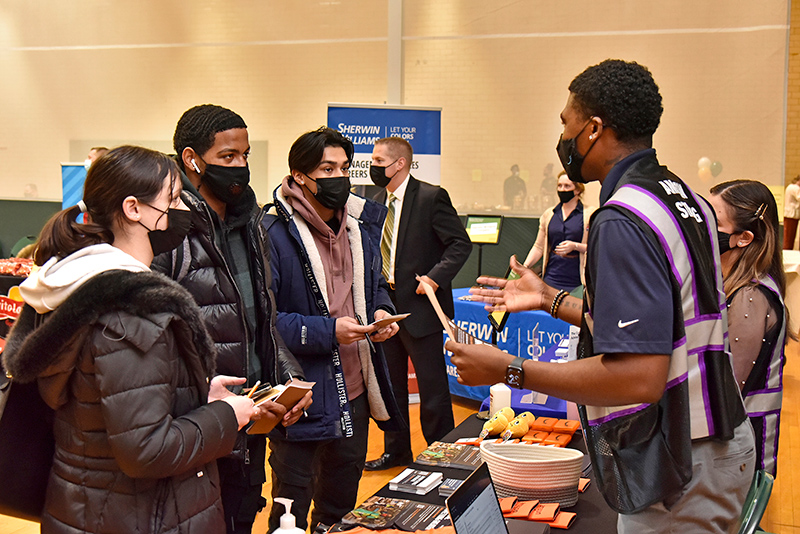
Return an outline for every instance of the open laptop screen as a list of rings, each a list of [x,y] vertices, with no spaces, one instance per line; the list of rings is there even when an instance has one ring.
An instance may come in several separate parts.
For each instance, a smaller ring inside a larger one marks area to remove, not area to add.
[[[494,487],[491,481],[487,464],[484,463],[473,472],[456,490],[446,501],[453,525],[457,534],[469,534],[504,533],[508,532]]]

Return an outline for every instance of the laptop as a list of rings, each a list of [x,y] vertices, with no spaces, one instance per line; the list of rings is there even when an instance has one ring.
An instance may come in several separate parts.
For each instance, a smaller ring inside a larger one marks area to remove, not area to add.
[[[457,534],[547,534],[551,531],[548,524],[534,521],[507,519],[503,517],[497,495],[491,479],[487,464],[483,462],[446,500],[446,504],[452,523]]]

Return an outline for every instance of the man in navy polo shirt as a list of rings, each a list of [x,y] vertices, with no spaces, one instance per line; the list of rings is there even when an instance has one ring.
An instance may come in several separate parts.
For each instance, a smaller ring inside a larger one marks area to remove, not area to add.
[[[600,207],[589,222],[585,296],[582,302],[550,287],[512,258],[511,267],[522,277],[512,282],[483,276],[477,282],[499,288],[472,290],[492,311],[538,309],[582,327],[577,361],[558,365],[515,358],[488,345],[463,345],[447,342],[463,384],[489,384],[501,381],[577,401],[597,483],[610,506],[619,512],[618,532],[727,532],[735,527],[754,470],[754,441],[735,382],[725,344],[727,327],[714,213],[709,204],[658,162],[651,143],[662,113],[661,96],[649,70],[635,63],[609,59],[584,71],[570,83],[568,101],[561,115],[564,130],[556,149],[569,178],[576,182],[601,181]]]

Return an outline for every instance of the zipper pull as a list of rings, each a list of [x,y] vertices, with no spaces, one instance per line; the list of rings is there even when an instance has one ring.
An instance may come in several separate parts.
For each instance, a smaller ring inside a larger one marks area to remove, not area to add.
[[[250,457],[249,448],[245,448],[245,464],[248,465],[250,464]]]

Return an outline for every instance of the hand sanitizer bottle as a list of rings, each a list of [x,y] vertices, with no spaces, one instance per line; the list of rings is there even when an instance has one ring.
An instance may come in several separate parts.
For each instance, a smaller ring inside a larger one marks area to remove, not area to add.
[[[304,531],[296,526],[296,519],[291,513],[291,508],[293,501],[292,499],[276,497],[274,501],[285,506],[285,512],[280,519],[280,527],[274,531],[274,534],[304,534]]]

